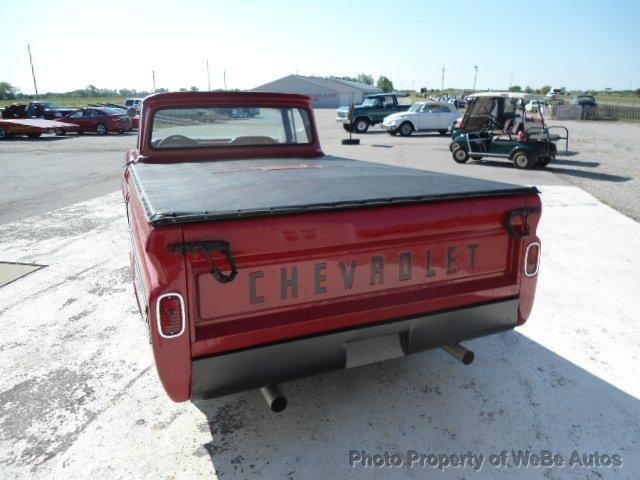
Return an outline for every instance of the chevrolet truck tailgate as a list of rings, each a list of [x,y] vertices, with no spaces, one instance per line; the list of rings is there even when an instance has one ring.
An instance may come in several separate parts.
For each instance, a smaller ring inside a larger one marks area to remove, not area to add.
[[[187,274],[188,316],[194,358],[263,344],[437,312],[463,304],[474,305],[518,297],[520,242],[504,228],[507,212],[526,206],[527,198],[536,197],[537,189],[483,180],[332,157],[317,159],[258,159],[215,163],[139,164],[131,169],[150,221],[155,226],[182,225],[184,242],[170,247],[178,255],[183,255]],[[212,275],[212,268],[230,277]],[[215,245],[228,245],[229,254]]]

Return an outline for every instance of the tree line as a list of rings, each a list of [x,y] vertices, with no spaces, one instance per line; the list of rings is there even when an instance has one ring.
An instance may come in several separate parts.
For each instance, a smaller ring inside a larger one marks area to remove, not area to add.
[[[39,95],[40,97],[53,98],[59,97],[70,98],[112,97],[143,97],[148,95],[152,92],[133,89],[117,89],[99,88],[93,85],[90,85],[85,88],[66,92],[48,92]],[[27,100],[34,99],[35,95],[22,93],[18,88],[7,82],[0,82],[0,100]],[[158,89],[158,91],[166,91],[166,89]]]

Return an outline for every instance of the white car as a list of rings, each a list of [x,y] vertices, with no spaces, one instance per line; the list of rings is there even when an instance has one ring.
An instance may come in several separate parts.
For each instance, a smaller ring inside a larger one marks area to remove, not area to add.
[[[548,106],[548,104],[543,100],[530,100],[525,106],[525,111],[530,112],[538,112]]]
[[[462,116],[453,104],[442,102],[419,102],[412,105],[408,111],[395,113],[384,118],[381,126],[392,135],[399,134],[403,136],[409,136],[414,132],[437,132],[443,135],[447,133]]]

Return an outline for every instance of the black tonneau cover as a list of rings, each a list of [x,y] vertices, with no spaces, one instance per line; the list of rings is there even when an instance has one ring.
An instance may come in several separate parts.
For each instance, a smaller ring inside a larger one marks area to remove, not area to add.
[[[178,163],[138,163],[131,165],[131,170],[150,223],[156,226],[180,223],[340,209],[403,204],[478,197],[536,194],[538,190],[534,187],[527,187],[467,177],[328,156],[314,159],[300,158]]]

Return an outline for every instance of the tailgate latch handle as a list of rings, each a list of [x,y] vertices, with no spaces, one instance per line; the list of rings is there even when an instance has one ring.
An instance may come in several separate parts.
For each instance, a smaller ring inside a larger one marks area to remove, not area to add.
[[[170,250],[174,253],[184,253],[201,251],[205,256],[211,267],[211,273],[214,278],[221,283],[228,283],[234,280],[238,272],[234,257],[228,242],[216,240],[214,241],[190,242],[171,245]],[[223,273],[217,266],[209,254],[209,251],[219,251],[225,255],[231,270],[229,274]]]
[[[530,226],[528,222],[528,216],[531,214],[538,214],[542,211],[538,208],[524,207],[526,208],[513,209],[508,212],[506,222],[506,228],[512,236],[518,239],[524,238],[530,234]],[[513,224],[513,220],[518,216],[522,221],[522,228],[518,231]]]

